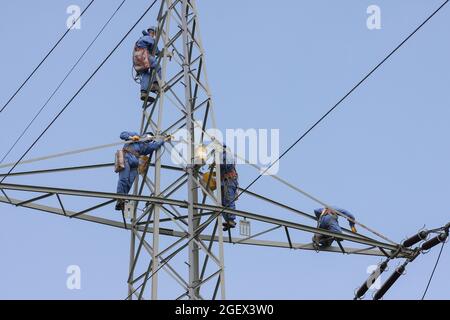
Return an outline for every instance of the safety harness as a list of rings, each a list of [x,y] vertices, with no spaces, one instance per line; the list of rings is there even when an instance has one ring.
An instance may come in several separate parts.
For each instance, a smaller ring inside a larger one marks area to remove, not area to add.
[[[238,175],[235,169],[234,169],[229,172],[223,174],[222,177],[223,180],[228,180],[237,179],[238,177]]]
[[[328,214],[333,215],[337,215],[334,212],[330,211],[325,208],[322,211],[321,215],[319,217],[318,222],[318,226],[319,226],[322,219],[322,218]]]
[[[125,154],[128,153],[133,155],[137,158],[139,162],[138,169],[139,174],[144,174],[147,170],[149,162],[149,157],[145,156],[142,156],[137,152],[130,147],[132,146],[127,146],[122,149],[117,151],[116,153],[115,160],[115,172],[118,173],[124,170],[125,168]]]
[[[317,251],[321,246],[330,246],[334,240],[334,237],[319,235],[321,234],[314,234],[313,239],[312,237],[313,244]],[[331,212],[325,208],[322,211],[322,212],[317,221],[317,229],[319,229],[322,220],[324,216],[329,215],[327,214],[335,215],[331,210]]]
[[[128,147],[124,147],[123,150],[124,153],[128,153],[133,155],[137,158],[139,163],[138,166],[138,173],[141,175],[147,174],[146,173],[148,169],[149,163],[150,158],[148,156],[142,155],[131,148],[131,146],[126,146]]]
[[[138,158],[141,156],[139,153],[134,150],[129,146],[128,146],[126,147],[125,147],[122,149],[124,153],[129,153],[133,155]]]

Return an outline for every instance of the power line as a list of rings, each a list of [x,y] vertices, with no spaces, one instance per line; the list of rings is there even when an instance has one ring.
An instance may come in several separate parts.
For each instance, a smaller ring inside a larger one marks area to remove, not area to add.
[[[244,192],[260,179],[270,168],[278,162],[289,152],[302,140],[318,125],[330,114],[348,97],[379,68],[397,51],[416,33],[436,14],[447,4],[450,0],[447,0],[436,10],[420,25],[404,40],[392,51],[359,82],[346,94],[326,113],[315,123],[298,139],[286,150],[282,154],[282,155],[261,173],[243,192]]]
[[[356,85],[323,116],[312,126],[293,144],[275,161],[269,166],[261,173],[244,189],[236,195],[233,201],[237,199],[244,193],[262,177],[272,166],[278,162],[315,128],[319,124],[349,96],[366,80],[380,67],[418,31],[437,13],[447,4],[450,0],[447,0],[435,11],[404,40],[385,58],[374,68]],[[146,281],[142,284],[129,295],[126,299],[128,299],[151,277],[160,269],[166,265],[170,261],[173,256],[172,256],[167,259],[165,259],[164,263],[154,272],[149,276],[146,277]],[[219,212],[213,215],[210,219],[216,218],[224,212],[225,208]],[[191,242],[194,238],[192,237],[187,243]]]
[[[445,242],[444,242],[441,247],[440,252],[439,254],[436,262],[429,280],[425,290],[422,297],[422,300],[424,300],[434,275],[440,260],[443,251],[444,245],[445,247]]]
[[[273,162],[250,183],[247,187],[237,194],[233,200],[234,201],[237,199],[251,187],[274,166],[278,162],[298,144],[302,140],[316,127],[326,118],[347,98],[359,87],[377,70],[395,53],[414,35],[433,17],[447,4],[450,0],[447,0],[437,9],[423,22],[407,37],[378,64],[360,81],[346,94],[328,111],[317,121],[286,150]],[[216,217],[223,213],[224,209],[214,215]]]
[[[45,129],[25,152],[8,172],[2,179],[0,182],[1,184],[15,168],[20,162],[29,152],[57,120],[70,105],[73,101],[92,79],[104,65],[135,28],[152,8],[158,0],[154,0],[153,2],[145,11],[137,21],[124,36],[114,48],[102,62],[92,74],[74,95],[67,103],[62,109],[53,119]]]
[[[2,108],[0,111],[0,113],[4,111],[5,109],[10,103],[26,84],[41,66],[47,59],[50,55],[67,35],[73,27],[89,8],[93,3],[96,0],[91,0],[91,1],[88,5],[81,13],[79,17],[73,22],[71,27],[67,29],[67,30],[56,43],[47,54],[41,61],[28,77],[26,79],[19,87],[6,103]]]
[[[109,24],[121,8],[126,1],[127,0],[123,0],[122,2],[109,19],[103,26],[99,32],[83,53],[72,67],[50,96],[45,103],[40,109],[22,132],[14,143],[0,161],[0,164],[2,164],[6,158],[11,152],[22,138],[34,122],[46,107],[51,100],[72,73],[93,45]]]
[[[278,162],[289,152],[302,140],[318,125],[326,118],[347,98],[378,69],[397,51],[414,35],[436,14],[447,4],[450,0],[447,0],[436,10],[421,24],[391,52],[376,66],[359,82],[345,95],[327,112],[315,123],[298,139],[274,162],[262,173],[258,177],[250,186],[262,177],[272,166]]]

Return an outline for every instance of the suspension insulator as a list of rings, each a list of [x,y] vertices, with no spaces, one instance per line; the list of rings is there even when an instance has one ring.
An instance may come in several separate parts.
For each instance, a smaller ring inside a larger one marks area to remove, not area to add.
[[[428,235],[428,232],[426,231],[422,231],[417,234],[409,238],[403,242],[403,246],[407,248],[410,247],[419,242],[426,239]]]
[[[405,265],[399,266],[396,270],[387,280],[382,286],[375,294],[373,298],[375,299],[373,300],[378,300],[382,298],[384,295],[386,293],[405,271]]]
[[[378,278],[386,269],[388,264],[387,260],[379,265],[377,269],[373,271],[369,277],[357,291],[356,294],[356,298],[359,299],[363,297],[369,289],[375,282]]]
[[[448,236],[447,234],[441,234],[437,236],[426,242],[422,244],[421,248],[423,251],[428,250],[441,243],[445,242]]]

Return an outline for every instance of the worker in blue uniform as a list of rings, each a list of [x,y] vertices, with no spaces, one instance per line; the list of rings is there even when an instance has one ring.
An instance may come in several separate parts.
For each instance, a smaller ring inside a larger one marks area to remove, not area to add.
[[[352,230],[352,232],[356,233],[355,222],[355,216],[347,210],[339,208],[333,207],[332,209],[328,208],[322,208],[314,210],[318,223],[317,228],[323,229],[337,233],[342,233],[342,230],[338,222],[338,215],[336,212],[345,217],[346,217]],[[332,237],[318,234],[315,234],[313,238],[313,244],[317,247],[321,248],[330,246],[336,238]]]
[[[136,42],[136,48],[145,48],[149,51],[150,69],[139,72],[141,89],[141,100],[145,100],[148,96],[148,91],[151,77],[153,70],[156,70],[156,73],[161,80],[161,67],[158,65],[156,56],[160,55],[159,47],[155,47],[156,37],[156,27],[152,27],[142,32],[143,36]],[[159,92],[159,87],[158,82],[156,76],[154,76],[150,88],[150,92]],[[152,51],[155,50],[155,52]]]
[[[141,140],[140,134],[133,132],[121,132],[120,138],[125,141],[132,141],[134,142],[125,144],[123,148],[125,168],[119,172],[119,180],[117,186],[117,193],[122,194],[128,194],[138,174],[139,160],[140,156],[147,156],[151,157],[152,153],[163,145],[165,141],[164,139],[139,141]],[[116,206],[116,210],[121,211],[124,209],[124,200],[118,200]],[[151,132],[149,135],[154,136]],[[170,137],[166,138],[170,140]]]
[[[220,164],[221,176],[221,187],[222,203],[223,207],[231,209],[237,209],[235,204],[237,195],[238,183],[238,175],[236,169],[236,165],[233,157],[227,156],[226,145],[225,144],[222,157],[222,163]],[[225,221],[223,224],[223,230],[227,232],[230,228],[234,228],[237,226],[235,221],[236,217],[234,214],[224,213],[223,216]]]

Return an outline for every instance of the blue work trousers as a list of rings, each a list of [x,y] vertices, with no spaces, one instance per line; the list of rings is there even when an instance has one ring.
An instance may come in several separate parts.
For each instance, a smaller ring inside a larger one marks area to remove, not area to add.
[[[153,70],[157,68],[157,73],[159,78],[161,79],[161,67],[157,65],[157,59],[154,57],[150,57],[151,67],[151,69],[147,71],[140,73],[141,79],[141,91],[147,91],[149,88],[149,84],[151,75],[153,71]],[[157,82],[157,80],[156,75],[153,80],[153,82]]]
[[[238,180],[236,179],[225,179],[222,183],[222,204],[224,207],[232,209],[236,209],[236,204],[235,206],[238,184]],[[226,221],[235,220],[236,216],[233,214],[224,213],[223,216]]]
[[[125,160],[125,168],[121,171],[119,173],[119,179],[117,187],[117,193],[122,194],[128,194],[131,189],[136,178],[138,174],[138,170],[136,166],[136,168],[131,168],[129,164],[128,160]]]

